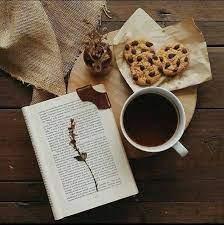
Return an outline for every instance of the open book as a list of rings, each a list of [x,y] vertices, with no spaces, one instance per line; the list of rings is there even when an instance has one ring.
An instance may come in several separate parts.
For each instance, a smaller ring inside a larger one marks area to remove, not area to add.
[[[132,174],[113,114],[103,85],[100,84],[90,88],[81,89],[78,95],[78,91],[33,105],[22,108],[24,116],[32,142],[51,205],[54,216],[56,220],[74,214],[130,196],[139,193]],[[76,138],[72,143],[71,136]],[[94,100],[95,93],[99,94]],[[71,125],[71,118],[73,123]]]

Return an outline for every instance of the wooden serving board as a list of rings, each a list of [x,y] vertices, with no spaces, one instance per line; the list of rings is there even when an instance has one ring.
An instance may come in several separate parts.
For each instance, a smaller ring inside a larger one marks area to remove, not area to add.
[[[150,156],[156,153],[149,153],[138,150],[131,146],[126,140],[123,136],[120,129],[119,119],[121,110],[124,103],[129,96],[133,93],[132,91],[123,78],[118,69],[114,57],[113,60],[113,66],[110,72],[104,76],[95,76],[91,74],[89,70],[84,63],[83,58],[83,52],[78,58],[74,65],[72,70],[70,76],[68,83],[68,93],[75,91],[78,88],[90,84],[95,85],[100,83],[104,84],[111,103],[113,112],[119,129],[126,152],[129,158],[138,158]],[[179,99],[182,103],[184,107],[186,115],[186,127],[188,126],[191,120],[194,113],[195,108],[197,99],[197,87],[193,86],[173,92]],[[108,42],[112,43],[113,37],[116,35],[117,31],[112,32],[108,33]]]

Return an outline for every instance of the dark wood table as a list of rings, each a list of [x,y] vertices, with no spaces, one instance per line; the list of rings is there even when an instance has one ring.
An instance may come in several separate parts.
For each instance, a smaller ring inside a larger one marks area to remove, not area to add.
[[[139,7],[145,10],[164,27],[189,16],[193,16],[206,38],[213,75],[213,80],[199,86],[197,106],[193,119],[182,139],[183,144],[191,151],[187,157],[181,158],[173,151],[164,152],[149,158],[130,160],[131,165],[140,193],[136,196],[106,205],[65,219],[59,222],[128,222],[132,223],[139,222],[174,223],[178,222],[219,223],[224,222],[224,85],[224,1],[207,0],[203,1],[188,0],[184,1],[139,1],[109,1],[109,7],[113,15],[113,19],[103,18],[103,24],[107,26],[110,31],[120,28],[126,19]],[[5,223],[28,222],[39,223],[54,222],[52,213],[29,137],[20,108],[30,103],[32,90],[13,79],[1,71],[0,82],[0,222]]]

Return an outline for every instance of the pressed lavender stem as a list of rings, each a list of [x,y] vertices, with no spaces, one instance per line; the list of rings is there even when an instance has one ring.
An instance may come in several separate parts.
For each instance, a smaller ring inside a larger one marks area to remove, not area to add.
[[[86,161],[81,154],[81,153],[76,145],[74,130],[74,126],[73,123],[75,124],[73,119],[71,119],[71,128],[68,129],[71,129],[70,136],[71,142],[69,142],[73,144],[72,145],[75,151],[77,151],[79,155],[85,163],[90,172],[95,184],[96,190],[98,193],[98,185],[95,178],[93,173],[91,169]]]
[[[95,184],[96,190],[98,193],[98,186],[95,178],[93,173],[91,169],[86,161],[87,160],[83,160],[88,168],[91,174]],[[80,152],[77,147],[73,146],[78,153],[80,157],[82,157]]]
[[[95,178],[93,173],[91,169],[85,159],[84,161],[89,170],[91,174],[95,184],[96,190],[98,193],[98,185]]]

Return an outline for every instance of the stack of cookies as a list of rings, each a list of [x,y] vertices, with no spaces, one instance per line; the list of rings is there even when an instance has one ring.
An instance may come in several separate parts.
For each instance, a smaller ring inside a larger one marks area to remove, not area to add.
[[[139,85],[144,86],[148,85],[149,86],[157,82],[162,76],[173,77],[182,73],[187,67],[189,63],[188,51],[182,44],[176,43],[171,45],[167,45],[160,49],[156,52],[152,43],[148,41],[142,40],[133,40],[133,41],[126,43],[124,50],[124,57],[128,64],[129,64],[132,77],[135,83]]]

